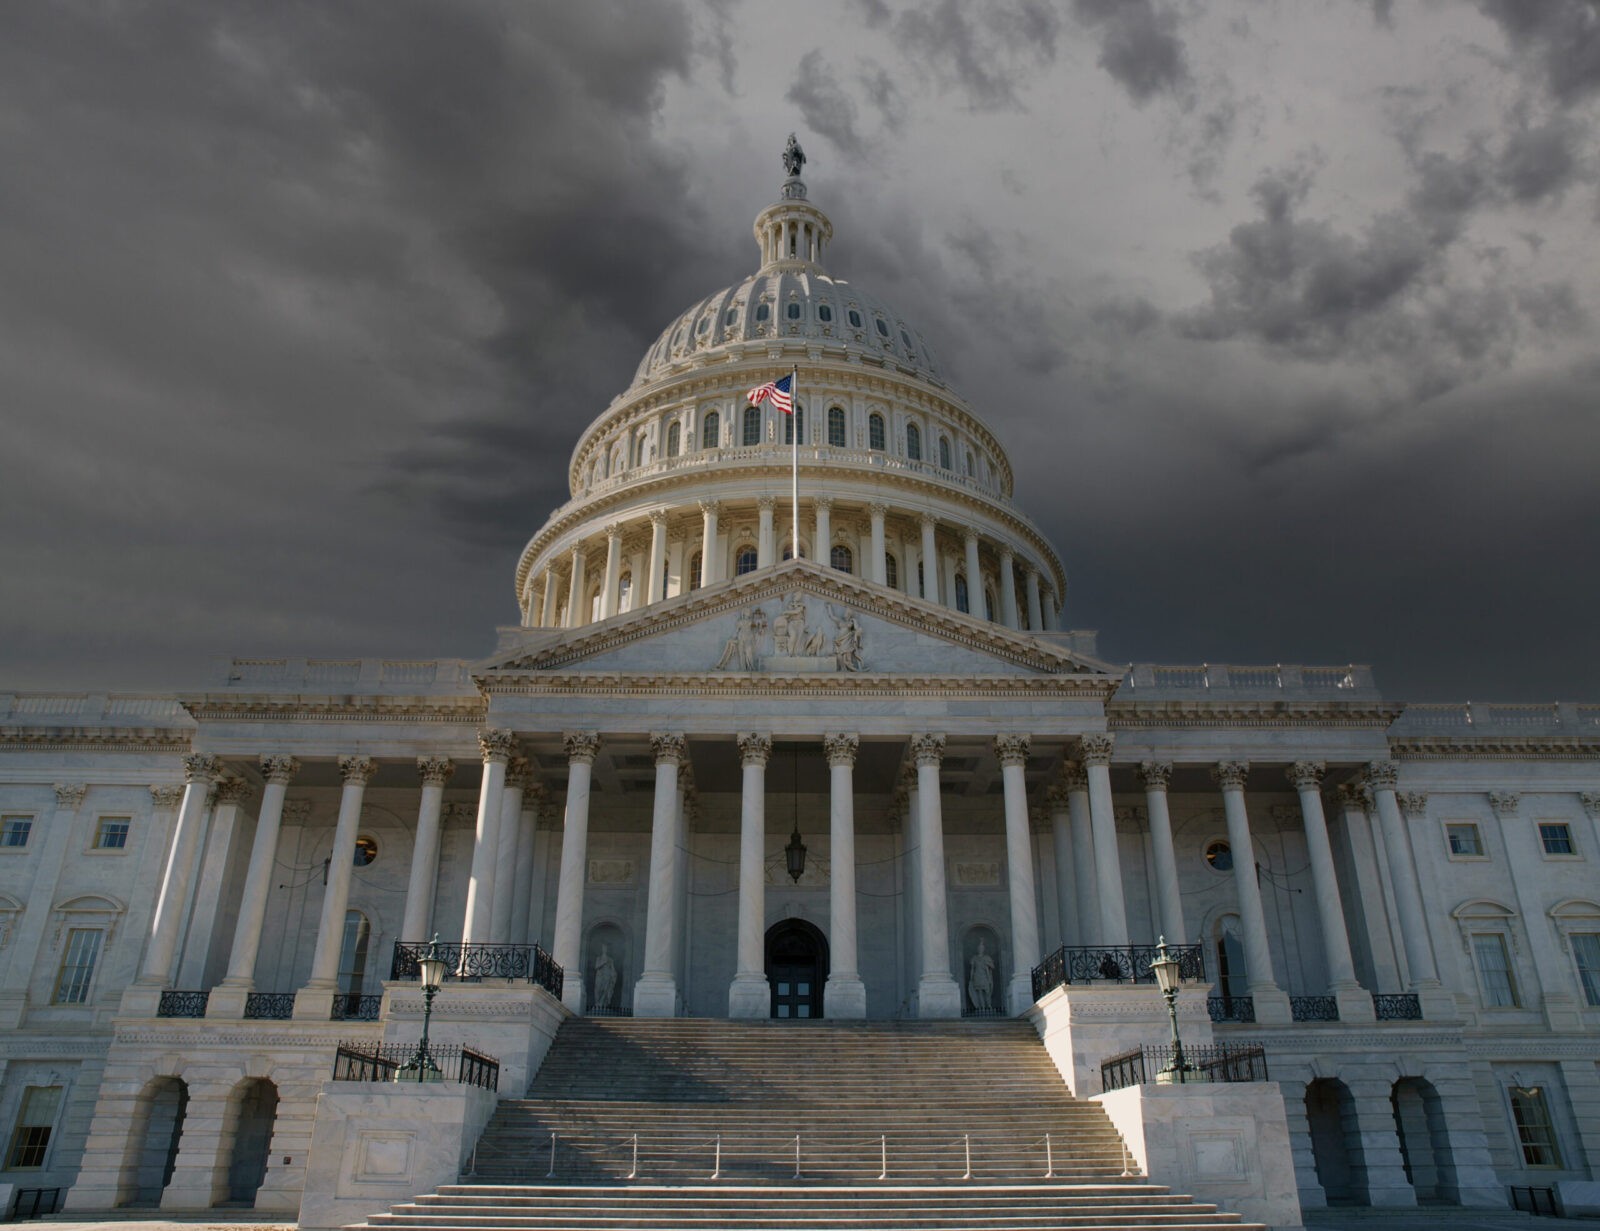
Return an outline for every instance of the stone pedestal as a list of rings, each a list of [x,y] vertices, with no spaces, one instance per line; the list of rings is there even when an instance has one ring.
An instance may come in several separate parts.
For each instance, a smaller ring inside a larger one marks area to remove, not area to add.
[[[1375,1022],[1375,1010],[1371,994],[1359,986],[1353,986],[1342,988],[1334,988],[1331,993],[1337,1002],[1340,1022]]]
[[[205,1015],[207,1019],[243,1020],[246,1000],[251,991],[249,986],[233,986],[223,983],[211,989],[207,1002]]]
[[[117,1017],[126,1018],[156,1018],[161,996],[164,989],[160,984],[150,984],[135,982],[125,990],[121,999]]]
[[[677,991],[675,981],[670,975],[647,975],[641,977],[635,985],[633,1003],[633,1013],[636,1018],[675,1017],[677,1013]],[[768,1015],[765,1011],[760,1016]]]
[[[461,984],[448,981],[434,999],[429,1038],[439,1044],[467,1039],[472,1047],[496,1058],[500,1064],[499,1093],[505,1097],[521,1097],[541,1063],[561,1023],[574,1014],[541,987],[516,980],[501,984]],[[418,982],[385,982],[383,1042],[413,1044],[420,1038],[424,1001]]]
[[[917,1001],[917,1017],[923,1019],[960,1018],[962,1009],[962,990],[950,975],[923,975],[919,981]]]
[[[1064,985],[1048,992],[1023,1015],[1035,1025],[1051,1057],[1074,1095],[1083,1099],[1101,1092],[1101,1065],[1106,1059],[1143,1045],[1167,1045],[1170,1041],[1170,1019],[1165,1001],[1156,985],[1092,983],[1080,985]],[[1193,982],[1180,988],[1177,1005],[1181,1035],[1185,1046],[1213,1043],[1212,1025],[1206,1008],[1207,987]]]
[[[1260,984],[1252,982],[1248,989],[1254,1008],[1256,1024],[1267,1025],[1290,1024],[1293,1019],[1288,993],[1275,983]],[[1370,999],[1368,1009],[1370,1017]]]
[[[729,986],[729,1018],[768,1018],[771,1013],[771,987],[766,977],[736,976]],[[637,997],[636,993],[636,1016],[637,1012]]]
[[[825,1018],[844,1020],[857,1020],[866,1018],[866,988],[859,976],[838,977],[830,975],[825,985],[823,1014]]]

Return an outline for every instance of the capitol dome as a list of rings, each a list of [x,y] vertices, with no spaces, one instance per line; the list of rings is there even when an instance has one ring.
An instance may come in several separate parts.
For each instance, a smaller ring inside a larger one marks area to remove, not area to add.
[[[1058,628],[1067,578],[1054,548],[1013,503],[1013,472],[1004,448],[986,425],[947,383],[930,340],[888,304],[824,267],[834,227],[797,174],[805,156],[791,143],[780,195],[753,222],[761,264],[747,279],[701,299],[669,323],[645,353],[629,386],[581,433],[568,467],[571,497],[529,542],[519,560],[515,583],[524,626],[573,628],[682,596],[702,586],[774,565],[796,553],[931,603],[1020,631]],[[796,414],[747,401],[747,390],[796,372]],[[795,526],[791,483],[798,464],[800,526]]]

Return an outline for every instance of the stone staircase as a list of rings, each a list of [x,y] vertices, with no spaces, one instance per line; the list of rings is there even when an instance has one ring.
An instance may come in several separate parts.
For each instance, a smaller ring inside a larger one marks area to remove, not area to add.
[[[972,1022],[805,1022],[573,1018],[565,1023],[525,1098],[502,1101],[478,1145],[470,1172],[462,1181],[371,1219],[367,1226],[419,1228],[979,1228],[1001,1231],[1025,1228],[1244,1227],[1239,1219],[1131,1175],[1121,1140],[1098,1105],[1072,1098],[1030,1025],[1009,1019]]]

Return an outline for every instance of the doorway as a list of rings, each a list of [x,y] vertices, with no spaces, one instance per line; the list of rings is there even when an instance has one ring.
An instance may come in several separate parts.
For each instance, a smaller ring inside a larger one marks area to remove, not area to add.
[[[829,969],[827,940],[819,929],[805,920],[790,917],[768,928],[765,940],[765,966],[771,992],[771,1017],[783,1019],[813,1019],[823,1017],[823,991]]]

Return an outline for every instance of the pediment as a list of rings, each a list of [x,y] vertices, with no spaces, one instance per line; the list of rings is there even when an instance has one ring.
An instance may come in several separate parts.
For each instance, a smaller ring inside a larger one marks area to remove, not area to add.
[[[509,646],[474,670],[476,676],[572,671],[625,675],[842,676],[982,677],[1087,675],[1118,678],[1114,669],[1052,643],[922,601],[803,559],[790,561],[595,624],[561,633],[533,629],[523,646]]]

